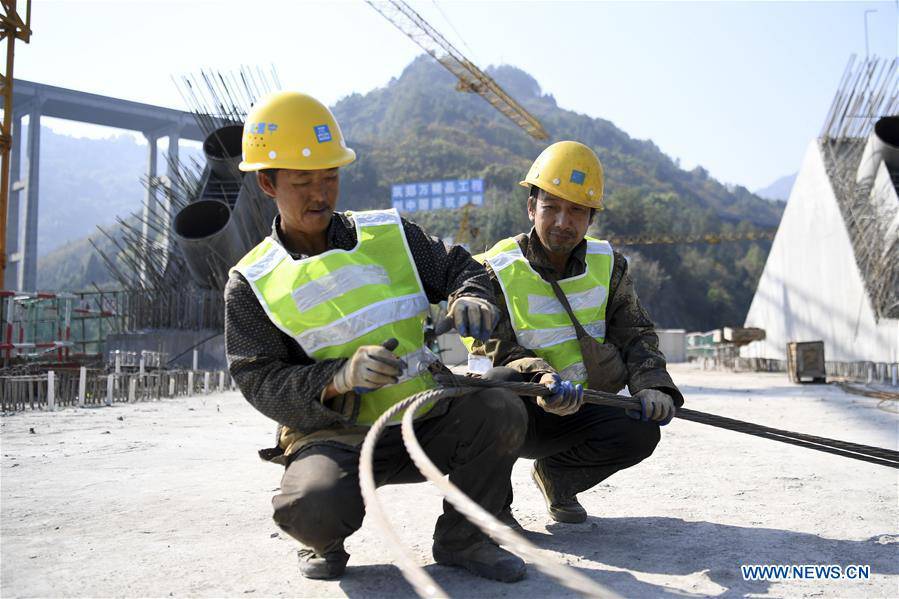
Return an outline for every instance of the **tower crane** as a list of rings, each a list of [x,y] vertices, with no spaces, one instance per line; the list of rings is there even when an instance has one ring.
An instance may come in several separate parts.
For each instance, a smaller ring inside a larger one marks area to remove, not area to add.
[[[548,139],[549,135],[538,120],[499,86],[494,79],[485,73],[469,60],[441,34],[403,0],[374,1],[366,0],[368,4],[383,16],[448,70],[458,79],[456,90],[476,93],[534,138],[540,140]]]
[[[723,233],[706,233],[682,235],[658,234],[643,234],[627,236],[608,236],[608,241],[614,246],[660,245],[665,244],[715,244],[751,240],[773,240],[777,229],[771,228],[769,229],[759,229],[751,231]]]

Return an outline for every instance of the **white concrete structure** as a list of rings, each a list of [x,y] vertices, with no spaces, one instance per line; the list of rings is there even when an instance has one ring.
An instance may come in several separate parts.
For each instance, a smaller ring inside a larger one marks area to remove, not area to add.
[[[809,145],[745,322],[745,326],[765,328],[767,338],[742,348],[740,356],[785,359],[786,343],[823,340],[828,361],[860,361],[899,362],[899,320],[882,315],[878,318],[877,308],[869,295],[864,273],[859,269],[850,233],[844,221],[836,191],[828,174],[821,146],[817,140]],[[899,201],[888,168],[881,161],[870,199],[884,219],[896,220]],[[894,221],[887,234],[886,245],[894,243],[897,229]]]

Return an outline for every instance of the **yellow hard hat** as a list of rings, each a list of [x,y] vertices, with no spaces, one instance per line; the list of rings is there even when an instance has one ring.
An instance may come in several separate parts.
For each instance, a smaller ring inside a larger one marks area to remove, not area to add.
[[[526,188],[533,185],[555,196],[589,208],[602,209],[602,202],[604,182],[603,168],[596,154],[586,145],[573,141],[562,141],[553,144],[544,149],[532,165],[525,179],[519,183]]]
[[[337,121],[326,106],[311,96],[297,92],[284,91],[274,93],[260,100],[249,113],[243,130],[242,143],[243,159],[239,166],[241,171],[255,171],[272,168],[300,170],[321,170],[347,165],[355,160],[355,152],[347,146]]]

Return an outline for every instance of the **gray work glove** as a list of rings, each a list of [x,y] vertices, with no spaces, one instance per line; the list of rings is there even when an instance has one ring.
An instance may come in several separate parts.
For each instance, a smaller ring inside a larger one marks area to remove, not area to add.
[[[641,402],[641,410],[626,410],[626,414],[630,417],[635,419],[639,419],[645,422],[650,421],[655,421],[661,426],[667,425],[675,415],[675,409],[674,400],[667,394],[661,391],[654,389],[645,389],[636,393],[633,397]]]
[[[377,344],[358,347],[353,355],[336,373],[333,380],[334,389],[341,395],[352,390],[359,394],[365,393],[390,384],[396,384],[406,364],[388,349]]]
[[[544,411],[561,416],[569,415],[577,412],[583,404],[583,386],[569,381],[563,381],[557,373],[546,373],[539,379],[539,384],[549,387],[552,395],[548,396],[537,396],[537,403]]]
[[[483,342],[488,340],[498,320],[499,314],[498,308],[486,299],[468,296],[463,296],[455,299],[448,309],[448,316],[453,319],[455,329],[462,337],[472,337]]]

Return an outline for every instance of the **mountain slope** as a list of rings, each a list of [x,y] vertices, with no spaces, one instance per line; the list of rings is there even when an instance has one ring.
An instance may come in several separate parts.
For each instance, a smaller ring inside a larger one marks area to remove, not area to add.
[[[552,96],[542,94],[538,83],[528,74],[512,66],[491,67],[488,72],[518,101],[541,120],[552,139],[545,143],[532,139],[478,96],[453,91],[455,78],[428,56],[421,56],[408,66],[400,78],[365,95],[354,94],[338,102],[334,111],[350,142],[368,151],[360,152],[359,168],[378,171],[379,179],[365,178],[365,186],[352,187],[353,195],[343,195],[347,203],[387,205],[389,183],[416,179],[460,177],[479,175],[489,165],[514,168],[504,182],[513,184],[523,176],[531,162],[548,143],[564,139],[575,139],[593,147],[605,167],[608,193],[623,187],[643,187],[655,191],[676,193],[732,222],[745,219],[761,226],[777,226],[782,209],[762,200],[741,186],[729,188],[713,179],[701,167],[685,172],[650,141],[633,139],[610,122],[559,108]]]
[[[773,200],[787,201],[791,192],[794,183],[797,177],[798,173],[785,176],[779,178],[769,185],[754,192],[758,196],[768,199]]]

